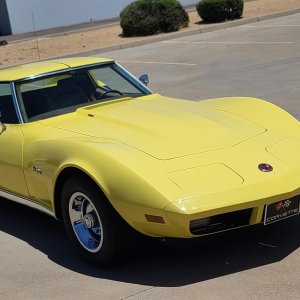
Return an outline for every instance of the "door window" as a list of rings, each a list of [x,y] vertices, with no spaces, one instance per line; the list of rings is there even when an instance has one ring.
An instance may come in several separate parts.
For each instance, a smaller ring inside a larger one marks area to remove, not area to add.
[[[9,83],[0,83],[0,121],[3,123],[11,124],[15,124],[19,123],[17,115],[13,101],[13,98],[11,94],[10,85]]]

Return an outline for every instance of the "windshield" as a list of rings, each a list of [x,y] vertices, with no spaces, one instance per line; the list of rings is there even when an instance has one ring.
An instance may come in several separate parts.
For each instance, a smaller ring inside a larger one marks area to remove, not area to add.
[[[115,63],[110,63],[91,68],[82,68],[61,72],[51,76],[39,77],[36,79],[26,80],[16,84],[16,91],[22,112],[24,117],[24,121],[34,121],[73,112],[79,107],[124,97],[134,98],[152,93],[146,87]]]

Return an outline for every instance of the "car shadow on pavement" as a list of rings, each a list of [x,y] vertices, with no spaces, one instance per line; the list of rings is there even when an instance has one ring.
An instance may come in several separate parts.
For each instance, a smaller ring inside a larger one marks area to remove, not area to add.
[[[87,264],[78,257],[71,247],[62,222],[57,221],[50,217],[32,209],[13,203],[1,198],[0,223],[0,230],[25,242],[47,255],[50,260],[67,269],[92,277],[145,285],[170,287],[186,285],[207,280],[280,261],[300,247],[300,237],[299,233],[300,223],[300,217],[296,217],[268,226],[257,226],[196,239],[179,241],[175,240],[170,241],[168,245],[163,245],[155,240],[146,238],[138,238],[123,261],[108,269],[99,268]]]

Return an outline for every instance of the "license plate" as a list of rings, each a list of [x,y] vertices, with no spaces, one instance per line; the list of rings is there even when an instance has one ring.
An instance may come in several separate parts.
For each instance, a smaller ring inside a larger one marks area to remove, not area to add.
[[[264,225],[267,225],[295,215],[299,214],[300,210],[300,196],[289,199],[280,201],[267,205],[266,206],[264,220]]]

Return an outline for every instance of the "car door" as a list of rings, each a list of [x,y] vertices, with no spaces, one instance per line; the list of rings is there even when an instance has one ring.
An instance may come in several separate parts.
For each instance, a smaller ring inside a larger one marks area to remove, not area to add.
[[[28,190],[27,188],[23,171],[22,155],[23,143],[23,135],[21,129],[22,124],[18,124],[18,119],[10,89],[10,83],[0,83],[0,160],[0,191],[2,196],[6,196],[4,192],[12,193],[24,197],[29,197]]]

